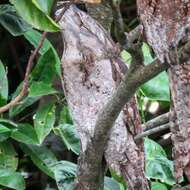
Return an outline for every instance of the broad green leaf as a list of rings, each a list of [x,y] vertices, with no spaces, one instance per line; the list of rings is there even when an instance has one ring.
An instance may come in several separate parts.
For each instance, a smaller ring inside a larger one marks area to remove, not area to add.
[[[143,85],[142,84],[141,89],[144,95],[145,96],[152,100],[157,100],[170,102],[169,84],[168,77],[165,71],[161,73],[154,78]]]
[[[3,133],[12,131],[10,129],[0,124],[0,134]]]
[[[40,54],[44,54],[45,53],[50,49],[53,51],[56,62],[55,63],[56,70],[59,76],[61,76],[61,61],[56,51],[51,43],[46,39],[43,44],[41,49],[40,50]],[[26,32],[24,35],[27,40],[36,48],[37,47],[42,35],[38,31],[34,30],[29,30],[31,31]]]
[[[141,89],[142,91],[145,96],[152,100],[157,100],[170,102],[169,84],[169,82],[168,77],[166,72],[164,71],[151,80],[148,81],[148,82],[141,86]],[[154,60],[151,55],[150,50],[150,49],[147,44],[144,43],[142,48],[144,56],[144,60],[146,65],[150,63]]]
[[[54,178],[54,165],[57,161],[57,160],[54,154],[48,149],[44,146],[40,146],[30,145],[20,144],[21,149],[30,157],[34,164],[41,170],[49,176],[53,178]]]
[[[4,105],[4,103],[5,105],[8,97],[8,84],[6,72],[2,63],[0,59],[0,107]],[[1,17],[0,19],[1,21]]]
[[[109,168],[109,170],[113,179],[115,179],[115,182],[116,180],[119,184],[120,188],[120,190],[127,190],[127,187],[124,177],[117,174],[117,172],[116,172],[111,168]]]
[[[42,81],[47,84],[52,85],[53,79],[55,78],[56,72],[55,63],[56,65],[56,58],[54,53],[52,49],[53,48],[49,48],[43,55],[42,54],[37,64],[33,70],[31,74],[32,80],[37,81]]]
[[[5,140],[10,137],[11,133],[11,130],[3,125],[1,123],[0,125],[0,142]]]
[[[20,173],[5,169],[0,169],[0,185],[8,187],[13,189],[20,190],[24,190],[25,188],[25,184],[24,179]]]
[[[13,107],[9,110],[9,115],[11,118],[19,114],[20,113],[26,108],[30,106],[36,102],[41,98],[40,96],[34,97],[30,97],[26,96],[28,97],[24,97],[22,101],[17,105]]]
[[[42,36],[43,35],[39,32],[33,29],[30,30],[24,33],[24,37],[36,48],[37,47],[40,40]],[[41,55],[45,53],[48,49],[53,48],[52,44],[48,41],[50,40],[45,39],[44,43],[42,45],[41,49],[39,51]]]
[[[29,92],[28,97],[36,97],[40,96],[40,97],[45,95],[49,95],[58,93],[58,91],[57,91],[52,87],[50,87],[52,86],[41,81],[37,82],[32,82],[32,84],[30,88],[29,87]]]
[[[80,152],[80,139],[76,129],[73,125],[67,124],[60,124],[58,127],[54,128],[54,130],[55,134],[61,137],[64,143],[68,149],[69,150],[71,150],[78,155]]]
[[[15,129],[13,128],[17,127],[17,124],[10,120],[4,119],[0,119],[0,124],[1,124],[10,129]]]
[[[44,12],[48,14],[52,13],[51,12],[52,7],[54,2],[54,0],[44,0],[46,1],[42,0],[33,0],[33,2],[36,2],[36,5],[39,6],[40,9]]]
[[[151,182],[151,190],[167,190],[167,186],[161,183],[157,182]]]
[[[112,178],[108,177],[105,177],[104,180],[104,190],[120,190],[120,187],[118,182]]]
[[[167,159],[165,151],[161,148],[161,146],[151,140],[150,141],[147,137],[145,140],[145,148],[146,166],[146,177],[149,179],[153,179],[160,180],[160,181],[169,185],[173,185],[175,184],[174,173],[173,162]]]
[[[30,91],[28,96],[24,97],[22,101],[16,106],[10,109],[9,114],[10,117],[13,117],[21,112],[26,108],[34,103],[40,99],[42,95],[56,94],[54,93],[58,92],[51,87],[56,74],[56,70],[55,66],[56,62],[55,52],[50,48],[41,56],[37,64],[33,70],[30,76],[31,76],[30,85],[29,91]],[[21,83],[13,95],[13,99],[18,95],[22,87],[22,83]]]
[[[131,61],[131,55],[125,50],[124,49],[121,53],[121,57],[124,62],[128,65],[130,65]]]
[[[50,17],[41,10],[40,10],[39,6],[37,6],[34,0],[29,0],[31,1],[25,0],[10,0],[11,2],[15,7],[20,16],[27,22],[37,29],[49,32],[56,32],[60,30],[59,25],[54,22]]]
[[[0,170],[4,169],[8,169],[14,171],[17,169],[18,163],[17,153],[16,153],[14,148],[10,142],[6,141],[2,142],[0,142]]]
[[[30,106],[34,103],[38,101],[40,98],[39,96],[35,97],[31,97],[25,96],[20,102],[19,104],[13,107],[9,110],[9,117],[11,118],[22,112],[24,109]],[[13,100],[20,92],[22,87],[22,85],[24,83],[21,83],[17,88],[12,97]]]
[[[6,131],[4,133],[0,133],[0,142],[4,141],[10,137],[11,135],[12,129],[15,129],[17,126],[18,125],[13,122],[9,120],[4,119],[0,119],[0,128],[8,128],[6,129],[5,129]],[[9,129],[9,131],[7,130],[8,129]]]
[[[154,59],[151,54],[151,51],[149,47],[146,43],[143,43],[142,49],[144,58],[144,61],[146,65],[152,63],[153,60],[154,62]]]
[[[63,106],[60,113],[60,117],[59,124],[65,124],[65,123],[69,124],[73,124],[73,122],[69,112],[69,110],[67,106]]]
[[[150,158],[147,160],[146,161],[146,177],[149,179],[153,179],[160,180],[160,181],[169,185],[174,185],[175,183],[174,175],[173,170],[173,162],[164,157],[158,156],[154,156],[156,157]]]
[[[39,144],[38,138],[36,132],[33,127],[29,124],[28,123],[26,124],[18,124],[18,127],[16,129],[12,130],[11,136],[14,140],[27,144]]]
[[[16,14],[16,11],[14,7],[7,4],[2,4],[4,5],[0,5],[0,24],[6,29],[14,36],[18,36],[23,34],[25,32],[31,28],[21,17]]]
[[[40,143],[42,143],[45,137],[49,134],[53,127],[55,122],[55,106],[53,102],[48,102],[48,104],[46,103],[40,106],[35,116],[34,123],[34,127]]]
[[[168,77],[166,72],[164,71],[140,87],[144,95],[145,96],[152,100],[154,100],[165,101],[170,102],[169,85]],[[144,61],[145,65],[149,64],[154,60],[150,52],[150,49],[147,44],[144,43],[142,49],[144,57]],[[124,61],[127,65],[130,65],[131,61],[131,55],[126,51],[122,51],[121,56]]]
[[[146,138],[144,139],[145,147],[145,154],[147,158],[153,157],[156,156],[162,156],[167,157],[167,156],[164,150],[159,144],[152,140],[148,138]]]
[[[68,161],[60,161],[55,164],[54,165],[54,173],[56,182],[59,190],[72,190],[73,188],[74,182],[76,175],[77,165]]]

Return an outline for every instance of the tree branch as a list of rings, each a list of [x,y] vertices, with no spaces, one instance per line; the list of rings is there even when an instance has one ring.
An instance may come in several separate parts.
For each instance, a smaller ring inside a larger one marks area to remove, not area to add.
[[[190,190],[190,185],[187,185],[183,187],[177,186],[172,188],[172,190]]]
[[[163,125],[162,125],[148,130],[143,132],[144,133],[139,134],[134,137],[135,141],[137,141],[143,138],[148,136],[159,132],[170,128],[170,124],[168,123]]]
[[[165,124],[169,122],[169,115],[170,113],[168,112],[166,113],[161,115],[157,117],[150,120],[144,124],[143,125],[144,131],[146,131],[150,129],[152,129],[158,126]]]
[[[139,87],[146,82],[167,68],[167,64],[162,64],[158,61],[154,61],[152,64],[145,66],[140,66],[140,67],[136,69],[136,71],[131,72],[131,69],[129,69],[123,80],[118,87],[116,91],[108,102],[98,115],[98,118],[96,123],[94,136],[93,141],[95,145],[96,143],[96,153],[101,156],[103,155],[103,151],[109,136],[109,132],[114,123],[123,107],[130,99],[133,96],[137,89]]]
[[[146,66],[139,62],[134,64],[139,66],[134,68],[134,67],[130,68],[121,82],[114,94],[99,113],[96,122],[94,134],[91,141],[88,145],[82,161],[79,163],[88,167],[89,175],[92,171],[92,175],[88,177],[88,180],[92,182],[95,181],[97,182],[100,177],[102,162],[105,147],[109,137],[110,131],[123,107],[130,99],[135,93],[138,88],[143,84],[151,79],[164,70],[168,68],[168,64],[162,64],[156,59],[154,62]],[[96,156],[96,162],[92,163],[92,159]],[[160,127],[163,128],[168,128],[168,126]],[[180,56],[183,56],[182,52],[180,52]],[[133,57],[133,60],[140,61],[138,60]],[[83,172],[80,169],[79,167],[79,172]],[[186,48],[187,46],[190,44],[186,44]],[[187,50],[190,52],[190,49]]]

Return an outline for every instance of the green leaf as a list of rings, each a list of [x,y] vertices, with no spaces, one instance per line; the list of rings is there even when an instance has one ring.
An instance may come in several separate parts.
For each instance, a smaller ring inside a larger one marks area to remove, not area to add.
[[[24,97],[23,97],[22,101],[19,101],[21,102],[17,105],[13,107],[9,110],[9,117],[11,118],[17,115],[21,112],[26,108],[28,107],[40,99],[40,97],[39,96],[35,97],[30,97],[26,96]],[[12,99],[13,99],[20,93],[23,83],[22,81],[21,83],[17,88],[12,97]]]
[[[18,163],[17,153],[16,153],[14,148],[10,142],[6,141],[2,142],[0,142],[0,170],[4,169],[8,169],[12,171],[15,171],[17,169]]]
[[[105,177],[104,180],[104,190],[120,190],[120,187],[118,182],[112,178],[108,177]]]
[[[0,124],[1,124],[10,129],[15,129],[13,128],[17,127],[17,124],[10,120],[4,119],[0,119]]]
[[[26,108],[30,106],[36,102],[42,97],[38,96],[36,97],[24,97],[22,101],[17,105],[13,107],[9,110],[9,115],[11,118],[19,114],[20,113]]]
[[[49,102],[47,105],[46,103],[40,106],[35,116],[34,123],[34,127],[35,129],[40,143],[42,143],[45,137],[49,134],[53,127],[55,122],[55,106],[53,102]]]
[[[160,181],[169,185],[173,185],[175,184],[174,173],[173,162],[167,159],[165,151],[155,142],[146,138],[145,141],[145,148],[146,166],[146,177],[149,179],[153,179],[160,180]]]
[[[30,88],[29,87],[29,92],[28,97],[35,97],[39,96],[40,97],[45,95],[49,95],[58,93],[58,91],[57,91],[52,87],[50,87],[52,86],[41,81],[38,82],[33,82]]]
[[[68,150],[71,150],[78,155],[80,152],[80,139],[76,129],[73,125],[67,124],[62,124],[57,127],[55,128],[54,129],[55,134],[61,137]]]
[[[128,65],[130,65],[131,61],[131,55],[125,50],[124,49],[121,53],[121,57],[124,62]]]
[[[76,175],[77,165],[73,163],[66,161],[60,161],[55,164],[54,165],[54,173],[56,182],[59,190],[69,190],[73,189],[74,182]]]
[[[151,63],[155,60],[154,59],[151,54],[151,51],[149,47],[146,43],[143,43],[142,49],[144,58],[144,62],[146,65]]]
[[[41,10],[46,13],[49,14],[51,13],[52,5],[53,7],[54,0],[45,0],[47,1],[41,0],[36,0],[32,1],[37,3],[35,4],[38,4]]]
[[[151,182],[151,190],[167,190],[167,189],[166,185],[163,184],[158,182]]]
[[[4,141],[10,137],[11,135],[12,129],[15,129],[17,126],[18,125],[13,122],[9,120],[4,119],[0,119],[0,128],[7,128],[3,130],[5,131],[1,133],[0,134],[0,142]]]
[[[146,177],[149,179],[156,179],[161,181],[162,182],[172,186],[173,184],[174,186],[175,182],[173,171],[173,162],[164,157],[158,156],[153,157],[155,158],[149,158],[146,163]]]
[[[52,49],[53,48],[50,48],[41,56],[37,64],[33,70],[31,74],[32,80],[37,81],[42,81],[47,84],[52,85],[53,79],[55,78],[56,72],[55,63],[56,65],[56,58],[54,53]]]
[[[14,36],[18,36],[23,34],[25,32],[31,28],[23,19],[16,14],[16,11],[14,7],[7,4],[2,4],[4,5],[0,5],[0,24],[6,29]]]
[[[165,101],[170,102],[169,83],[167,73],[164,71],[140,87],[144,95],[145,96],[152,100]],[[144,61],[145,65],[150,64],[154,59],[151,54],[150,51],[150,49],[147,44],[144,43],[142,49],[144,57]],[[131,61],[131,55],[126,51],[122,51],[121,54],[121,56],[124,61],[127,65],[130,65]]]
[[[54,94],[58,92],[51,87],[56,74],[56,67],[55,69],[56,60],[55,53],[52,48],[50,48],[41,56],[37,64],[33,70],[30,76],[31,77],[30,84],[31,85],[29,89],[30,91],[28,96],[24,97],[22,101],[16,106],[10,109],[9,114],[10,118],[15,116],[21,112],[26,108],[34,103],[40,99],[42,95],[45,95]],[[22,87],[22,83],[21,83],[13,95],[13,99],[18,95]]]
[[[152,100],[154,100],[165,101],[170,102],[169,83],[168,77],[166,72],[164,71],[151,80],[148,81],[148,82],[141,86],[141,88],[140,88],[145,96]],[[146,65],[150,63],[154,60],[151,55],[150,50],[150,49],[147,44],[144,43],[142,48],[144,56],[144,61]]]
[[[61,62],[59,57],[56,51],[51,43],[46,39],[43,44],[41,49],[40,50],[40,54],[44,54],[45,53],[50,49],[53,51],[55,59],[55,64],[54,62],[56,69],[56,70],[59,76],[61,76]],[[31,31],[26,32],[24,35],[27,40],[36,48],[37,47],[42,35],[38,31],[34,30],[29,30]],[[47,66],[46,68],[48,68]],[[49,63],[49,60],[48,61]]]
[[[49,176],[53,178],[54,178],[54,165],[57,161],[57,160],[54,154],[48,149],[44,146],[40,146],[30,145],[20,144],[21,149],[28,155],[36,166],[45,173]]]
[[[116,172],[111,168],[109,168],[109,170],[113,179],[115,179],[115,182],[116,180],[119,184],[121,190],[126,190],[127,188],[126,183],[124,177],[117,174],[117,172]]]
[[[10,129],[0,124],[0,134],[8,132],[12,131]]]
[[[148,82],[141,86],[141,89],[144,95],[145,96],[152,100],[155,100],[171,102],[170,101],[169,84],[168,77],[165,71],[164,71],[151,80],[148,81]]]
[[[42,36],[43,35],[39,32],[33,29],[30,30],[24,33],[24,37],[36,48],[37,47],[40,40]],[[42,45],[41,49],[39,51],[41,55],[45,53],[48,49],[53,48],[52,44],[48,41],[50,40],[45,39],[44,43]]]
[[[24,190],[25,188],[25,183],[23,178],[21,174],[20,173],[5,169],[0,169],[0,185],[4,186],[18,190]]]
[[[3,125],[1,123],[0,125],[0,142],[5,140],[10,137],[11,133],[11,130]]]
[[[22,142],[26,144],[39,144],[38,138],[36,132],[33,127],[29,124],[28,123],[26,124],[18,124],[18,127],[16,129],[12,130],[11,137],[17,141]]]
[[[7,79],[6,72],[2,63],[0,59],[0,107],[4,105],[4,103],[5,105],[8,97],[8,83]]]
[[[145,154],[147,158],[150,158],[156,156],[162,156],[167,157],[167,156],[164,150],[159,144],[152,140],[148,138],[146,138],[144,139],[145,147]]]
[[[44,31],[51,32],[56,32],[60,30],[59,25],[54,22],[49,16],[42,11],[40,10],[39,6],[37,6],[34,0],[29,1],[27,0],[10,0],[11,2],[15,7],[20,16],[27,22],[37,29]]]
[[[59,124],[65,124],[65,123],[69,124],[73,124],[72,118],[71,118],[68,107],[67,106],[63,106],[61,110]]]

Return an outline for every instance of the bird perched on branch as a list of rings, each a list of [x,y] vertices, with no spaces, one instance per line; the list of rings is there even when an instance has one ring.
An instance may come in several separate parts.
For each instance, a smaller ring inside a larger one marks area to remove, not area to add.
[[[167,62],[170,66],[168,72],[170,83],[170,87],[172,102],[172,108],[174,112],[174,116],[171,119],[171,124],[172,138],[174,146],[173,154],[174,158],[175,172],[176,181],[180,182],[184,172],[190,181],[190,56],[189,60],[181,61],[177,54],[175,50],[182,44],[186,43],[190,37],[190,0],[137,0],[138,13],[143,26],[144,34],[146,38],[148,43],[153,49],[156,55],[161,62]]]
[[[62,29],[62,34],[64,45],[64,49],[62,58],[62,62],[64,85],[64,90],[73,120],[80,136],[81,142],[81,151],[79,160],[83,160],[84,156],[89,149],[89,145],[93,144],[96,140],[94,136],[96,124],[99,112],[100,112],[112,96],[118,85],[121,82],[122,76],[127,71],[127,67],[122,61],[119,56],[120,52],[118,46],[114,43],[109,34],[98,22],[84,12],[80,10],[72,4],[65,12],[64,16],[59,23]],[[127,183],[129,190],[134,190],[138,189],[145,190],[149,190],[148,182],[145,176],[144,169],[144,151],[140,143],[136,144],[133,137],[142,131],[139,114],[136,104],[135,97],[133,97],[124,107],[124,108],[119,115],[113,127],[108,133],[109,139],[105,151],[105,160],[110,169],[118,174],[123,176]],[[85,181],[88,176],[91,175],[91,170],[85,171],[83,169],[79,170],[78,179],[86,179],[84,180],[77,180],[80,181]],[[92,149],[95,154],[93,158],[97,161],[97,150],[104,145],[101,145]],[[107,135],[105,133],[102,137]],[[80,186],[82,184],[76,184]]]

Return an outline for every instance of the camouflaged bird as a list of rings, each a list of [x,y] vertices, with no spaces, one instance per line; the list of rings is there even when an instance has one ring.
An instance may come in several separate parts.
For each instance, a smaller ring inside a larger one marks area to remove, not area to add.
[[[172,107],[174,115],[171,118],[171,124],[172,138],[174,146],[173,154],[174,158],[175,171],[175,175],[177,182],[180,182],[184,172],[190,181],[190,59],[184,62],[181,62],[174,50],[176,50],[180,45],[185,43],[189,40],[190,36],[190,0],[137,0],[138,14],[144,30],[144,35],[146,38],[148,43],[153,49],[156,55],[160,60],[162,62],[167,62],[170,66],[168,72],[170,83],[170,88],[172,100]]]
[[[72,116],[75,125],[79,133],[81,140],[81,154],[86,151],[88,143],[93,140],[95,125],[97,118],[99,112],[108,101],[117,87],[121,80],[121,76],[126,72],[127,67],[120,58],[120,50],[116,44],[114,43],[109,34],[98,22],[84,12],[80,10],[75,6],[71,5],[62,18],[59,23],[61,27],[64,45],[64,49],[62,58],[62,62],[64,85],[64,91]],[[135,98],[133,97],[129,103],[124,108],[119,115],[110,133],[107,146],[105,149],[105,159],[109,168],[116,171],[119,175],[123,175],[127,183],[129,190],[134,190],[138,189],[145,190],[149,190],[148,182],[144,173],[144,154],[143,149],[134,142],[134,136],[143,131],[142,130]]]

